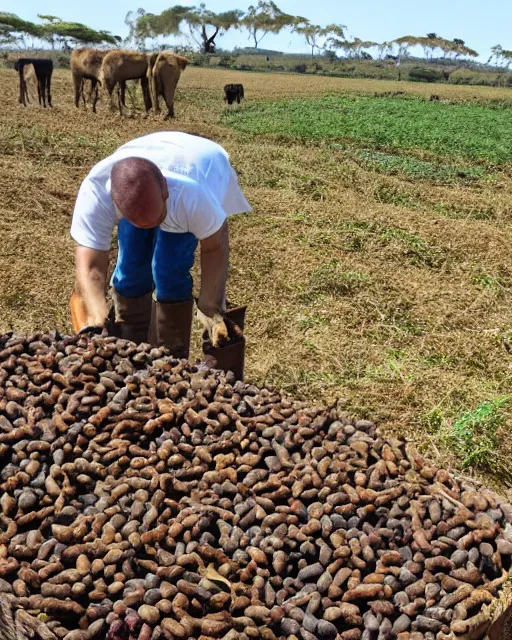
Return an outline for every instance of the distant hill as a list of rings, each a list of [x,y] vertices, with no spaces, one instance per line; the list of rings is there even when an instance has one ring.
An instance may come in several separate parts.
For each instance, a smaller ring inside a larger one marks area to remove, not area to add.
[[[226,53],[232,53],[235,55],[239,54],[240,55],[269,55],[267,56],[276,55],[292,55],[290,54],[286,54],[280,51],[271,50],[251,47],[235,47],[232,52],[226,50]]]

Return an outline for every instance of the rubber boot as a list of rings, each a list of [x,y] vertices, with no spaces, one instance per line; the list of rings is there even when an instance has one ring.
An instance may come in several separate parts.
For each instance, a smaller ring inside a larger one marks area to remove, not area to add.
[[[148,342],[149,326],[150,328],[152,305],[152,292],[140,297],[130,298],[120,295],[115,289],[112,296],[113,299],[115,312],[115,321],[118,325],[119,333],[119,337],[139,344],[143,342]]]
[[[150,343],[156,346],[166,346],[174,357],[181,359],[188,359],[189,353],[192,323],[194,301],[192,299],[187,301],[181,302],[161,303],[163,302],[153,301],[153,315],[151,323],[150,339]]]

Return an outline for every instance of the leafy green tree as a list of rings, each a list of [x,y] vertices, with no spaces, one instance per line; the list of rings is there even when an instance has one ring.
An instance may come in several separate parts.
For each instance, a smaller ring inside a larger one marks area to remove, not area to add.
[[[53,25],[62,22],[61,19],[56,16],[50,15],[44,15],[38,14],[39,19],[43,20],[42,39],[49,43],[53,50],[54,49],[59,40],[51,30],[51,25]]]
[[[323,27],[319,25],[315,25],[305,18],[299,17],[295,20],[294,31],[304,37],[307,43],[311,48],[312,58],[316,49],[319,51],[324,48],[328,41],[333,40],[344,40],[345,34],[346,26],[333,24]]]
[[[478,57],[478,53],[474,50],[466,46],[464,40],[456,39],[452,41],[448,40],[431,33],[425,37],[409,36],[404,36],[395,40],[394,43],[399,46],[399,56],[407,55],[409,48],[415,46],[421,46],[424,50],[426,58],[432,58],[436,49],[440,49],[444,54],[446,58],[453,55],[456,60],[461,56]],[[437,37],[430,37],[434,35]]]
[[[442,48],[446,55],[453,56],[455,60],[459,59],[461,56],[468,57],[478,57],[479,53],[465,45],[465,41],[460,39],[454,39],[453,41],[443,40]]]
[[[457,59],[462,56],[478,57],[478,53],[472,49],[466,46],[464,41],[459,39],[452,40],[448,40],[438,36],[434,39],[429,37],[430,33],[426,38],[419,37],[416,42],[424,48],[427,57],[432,58],[436,49],[440,49],[443,53],[445,57],[453,57]]]
[[[495,64],[498,65],[502,57],[502,54],[503,50],[502,46],[498,44],[499,45],[494,45],[491,49],[491,55],[487,62],[489,65],[494,59]]]
[[[505,65],[507,69],[509,69],[511,64],[512,64],[512,51],[510,50],[502,50],[502,55],[505,61]]]
[[[59,21],[43,26],[43,32],[49,34],[58,39],[63,46],[67,46],[79,44],[94,45],[108,44],[115,45],[120,41],[120,38],[113,35],[107,31],[97,31],[81,23]]]
[[[325,48],[324,50],[324,54],[327,58],[329,62],[329,63],[334,64],[337,60],[337,56],[335,52],[331,49]]]
[[[426,35],[426,37],[412,37],[411,46],[420,46],[423,48],[426,59],[432,58],[434,53],[435,49],[439,48],[442,43],[442,38],[437,37],[437,34],[432,32]]]
[[[378,58],[381,59],[385,56],[383,55],[388,55],[393,53],[393,44],[395,43],[388,41],[384,41],[386,42],[378,43],[374,43],[377,48],[378,54]]]
[[[231,28],[239,28],[243,12],[237,9],[220,13],[216,13],[207,9],[203,2],[198,8],[193,8],[185,20],[188,25],[192,39],[201,47],[203,53],[213,53],[215,50],[215,39],[218,35],[222,35]]]
[[[356,37],[352,41],[337,39],[339,38],[330,38],[327,44],[332,49],[340,49],[344,52],[346,57],[351,58],[357,58],[368,57],[363,55],[364,49],[370,48],[377,45],[377,43],[370,41],[364,41]]]
[[[410,48],[418,44],[418,37],[408,35],[395,39],[392,44],[396,44],[398,48],[398,55],[399,59],[406,57],[408,57]]]
[[[489,65],[493,59],[496,66],[500,66],[504,67],[508,69],[512,63],[512,51],[504,49],[501,45],[497,44],[491,48],[491,55],[488,61]]]
[[[26,48],[26,36],[29,36],[38,38],[43,36],[42,28],[34,23],[21,19],[16,14],[7,12],[0,12],[0,31],[4,42],[11,45],[21,44],[22,47]]]
[[[285,13],[271,0],[258,0],[258,4],[249,6],[247,12],[240,22],[240,25],[247,29],[250,38],[254,39],[254,47],[257,48],[262,39],[269,33],[277,34],[283,29],[294,25],[295,21],[295,17]]]
[[[14,48],[18,45],[21,35],[12,32],[11,27],[4,24],[0,24],[0,48]]]
[[[38,18],[44,21],[49,24],[52,24],[62,22],[61,18],[51,15],[44,15],[38,14]]]
[[[13,13],[0,12],[0,33],[4,42],[19,42],[25,47],[25,35],[38,38],[50,44],[54,49],[56,45],[67,47],[71,44],[109,44],[116,45],[121,39],[106,31],[97,31],[81,23],[65,22],[56,16],[44,15],[37,16],[44,22],[41,24],[37,24],[23,20]]]
[[[145,49],[145,42],[146,38],[151,37],[151,30],[147,19],[143,20],[146,15],[152,16],[154,14],[148,14],[143,8],[139,8],[136,12],[131,11],[126,14],[124,22],[129,28],[129,33],[126,39],[126,43],[133,42],[138,49]]]
[[[321,50],[319,44],[320,40],[324,35],[324,29],[319,25],[315,25],[309,22],[309,20],[305,20],[304,22],[294,27],[295,32],[302,35],[305,39],[307,44],[311,47],[311,54],[313,58],[315,49]]]
[[[232,27],[238,28],[243,14],[240,10],[232,10],[220,13],[216,13],[207,9],[203,2],[197,7],[186,7],[179,5],[173,6],[157,15],[148,13],[135,16],[133,27],[133,38],[140,40],[150,37],[177,35],[182,35],[182,25],[186,25],[193,40],[200,48],[203,53],[213,53],[215,49],[215,40],[217,36],[222,34]],[[134,19],[129,15],[129,19]]]
[[[428,58],[430,53],[431,60],[434,56],[435,49],[442,49],[443,40],[437,36],[434,38],[428,36],[434,34],[429,34],[426,39],[422,39],[423,45],[426,51],[426,57]]]
[[[8,48],[16,46],[19,37],[12,33],[11,28],[4,24],[0,24],[0,47],[3,48],[7,47]]]

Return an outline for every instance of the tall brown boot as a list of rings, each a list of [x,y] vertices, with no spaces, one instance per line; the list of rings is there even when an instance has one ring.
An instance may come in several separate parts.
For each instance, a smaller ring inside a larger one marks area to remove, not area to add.
[[[151,319],[152,301],[152,292],[136,298],[129,298],[121,295],[114,290],[112,298],[113,298],[115,313],[115,322],[118,323],[120,337],[137,343],[148,342],[148,336]]]
[[[152,328],[150,334],[150,343],[158,346],[166,346],[174,357],[182,359],[187,359],[189,355],[194,300],[190,300],[182,302],[177,302],[165,303],[154,301],[153,308]]]

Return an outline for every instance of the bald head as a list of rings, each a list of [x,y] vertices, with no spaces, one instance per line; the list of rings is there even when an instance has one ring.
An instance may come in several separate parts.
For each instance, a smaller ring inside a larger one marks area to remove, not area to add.
[[[112,167],[111,176],[111,194],[114,203],[124,218],[136,226],[142,228],[151,228],[161,225],[167,213],[166,200],[168,196],[168,190],[167,183],[159,168],[153,163],[147,159],[135,157],[129,157],[118,162]]]

